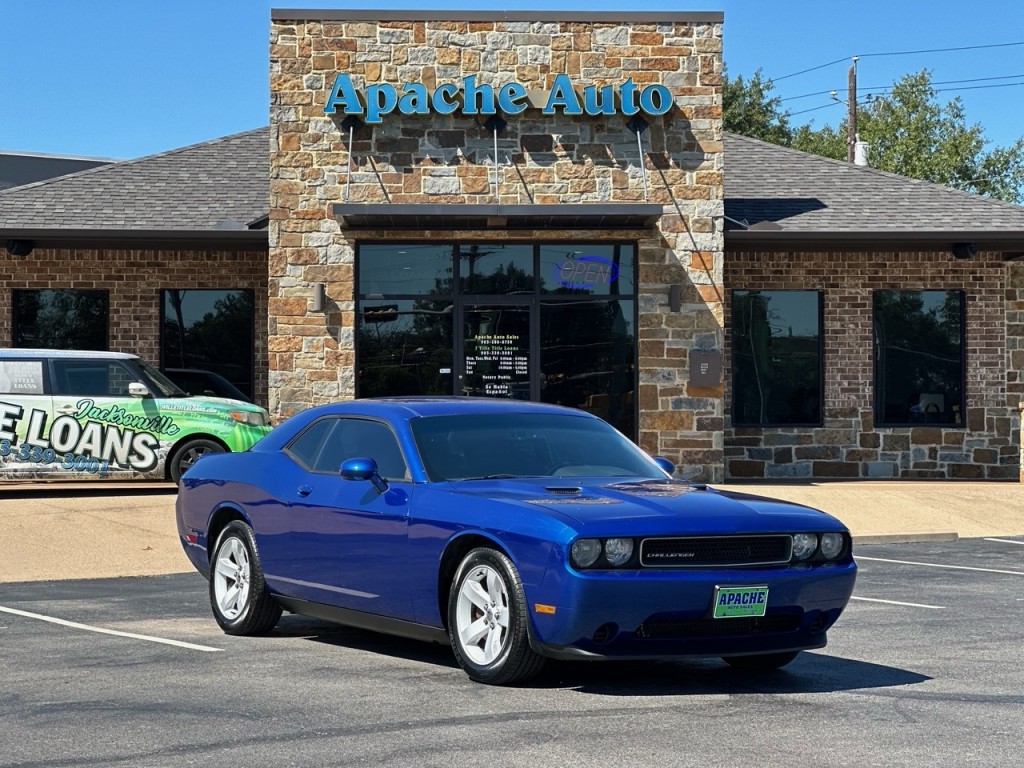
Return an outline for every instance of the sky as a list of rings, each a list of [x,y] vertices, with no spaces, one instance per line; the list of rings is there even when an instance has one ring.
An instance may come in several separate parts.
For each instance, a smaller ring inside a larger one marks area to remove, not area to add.
[[[470,2],[455,0],[328,3],[306,0],[0,0],[0,150],[107,158],[129,158],[153,154],[268,124],[268,46],[271,7],[439,10],[552,10],[550,2]],[[729,76],[749,76],[759,69],[773,81],[793,124],[838,124],[846,108],[827,94],[834,88],[844,100],[851,57],[858,56],[858,95],[879,94],[903,74],[929,68],[941,102],[961,97],[968,123],[981,125],[990,147],[1007,145],[1024,135],[1024,1],[994,0],[973,4],[950,0],[861,0],[855,2],[776,0],[561,0],[560,10],[724,11],[724,57]]]

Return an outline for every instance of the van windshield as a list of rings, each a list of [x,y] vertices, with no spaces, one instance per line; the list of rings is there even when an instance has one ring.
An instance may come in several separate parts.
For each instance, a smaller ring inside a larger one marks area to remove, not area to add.
[[[189,394],[176,385],[161,372],[153,366],[142,360],[137,361],[139,366],[151,382],[159,391],[159,396],[164,397],[189,397]]]

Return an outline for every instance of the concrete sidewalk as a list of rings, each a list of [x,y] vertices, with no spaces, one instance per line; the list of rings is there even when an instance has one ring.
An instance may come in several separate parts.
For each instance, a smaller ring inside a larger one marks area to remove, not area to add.
[[[192,571],[177,539],[174,515],[175,487],[168,484],[96,484],[80,485],[0,485],[0,582],[139,576]],[[966,537],[1024,535],[1024,486],[1017,483],[862,481],[858,482],[723,484],[714,487],[783,499],[822,509],[841,519],[861,543],[872,541],[912,541]]]

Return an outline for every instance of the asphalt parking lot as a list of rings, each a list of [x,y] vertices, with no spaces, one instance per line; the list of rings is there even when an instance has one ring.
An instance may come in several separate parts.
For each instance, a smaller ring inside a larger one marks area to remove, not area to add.
[[[0,766],[449,766],[454,763],[500,766],[759,766],[772,765],[887,766],[1021,765],[1019,738],[1024,729],[1024,657],[1020,629],[1024,605],[1024,537],[992,537],[933,543],[864,545],[856,550],[861,569],[854,599],[822,651],[808,652],[784,670],[755,678],[715,660],[652,664],[552,664],[535,683],[523,688],[494,688],[472,683],[456,666],[448,649],[286,616],[273,634],[262,639],[223,636],[210,615],[203,579],[196,574],[0,584]]]

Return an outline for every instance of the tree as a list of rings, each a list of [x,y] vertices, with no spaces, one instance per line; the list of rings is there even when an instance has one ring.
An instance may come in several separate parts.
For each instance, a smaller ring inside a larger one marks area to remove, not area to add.
[[[771,80],[763,78],[762,70],[758,69],[747,82],[742,75],[731,81],[726,74],[723,83],[723,118],[724,130],[762,140],[771,143],[788,146],[793,138],[788,123],[788,113],[780,110],[781,97],[769,95],[773,88]]]
[[[875,168],[1017,203],[1024,202],[1024,136],[1009,146],[986,149],[987,142],[981,124],[968,125],[961,100],[957,97],[942,105],[931,83],[931,72],[926,69],[900,78],[886,96],[874,99],[857,109],[857,133],[870,147],[870,165]],[[740,78],[726,85],[724,92],[724,115],[731,115],[724,129],[841,161],[847,157],[847,125],[845,120],[836,127],[803,125],[795,129],[789,128],[789,113],[779,111],[780,99],[771,95],[772,81],[761,78],[760,71],[746,84]]]

